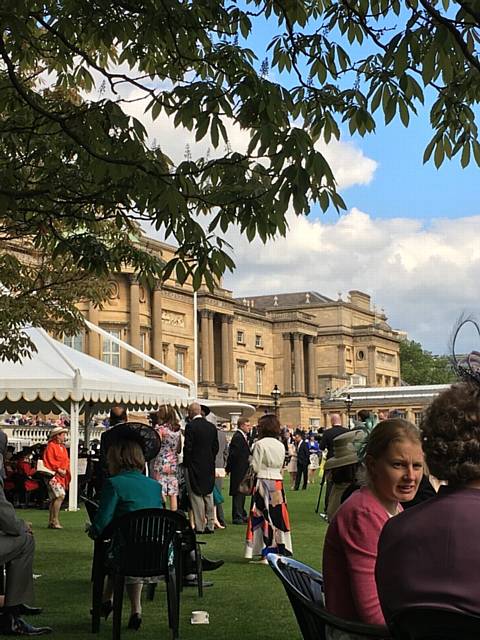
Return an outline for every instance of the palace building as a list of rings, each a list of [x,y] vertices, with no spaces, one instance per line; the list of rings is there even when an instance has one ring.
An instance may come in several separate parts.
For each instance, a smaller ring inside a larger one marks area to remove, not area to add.
[[[81,310],[90,321],[190,379],[194,379],[194,328],[197,323],[198,345],[198,396],[205,398],[244,401],[257,406],[257,416],[274,408],[271,391],[276,384],[281,393],[278,404],[280,421],[284,424],[301,425],[306,428],[324,426],[327,414],[322,410],[322,399],[348,386],[395,387],[400,384],[399,334],[389,326],[385,314],[376,310],[368,294],[351,290],[344,300],[340,294],[336,301],[314,291],[310,291],[236,298],[233,292],[219,286],[212,292],[203,287],[197,293],[197,318],[194,317],[193,291],[189,283],[182,285],[171,279],[149,290],[141,285],[134,274],[127,270],[111,279],[111,295],[102,309],[80,304]],[[81,335],[64,338],[65,342],[113,365],[123,367],[144,375],[161,376],[160,372],[118,347],[114,342],[89,331]],[[167,260],[173,256],[175,249],[171,245],[143,236],[140,241],[149,250]],[[167,381],[176,382],[166,376]]]

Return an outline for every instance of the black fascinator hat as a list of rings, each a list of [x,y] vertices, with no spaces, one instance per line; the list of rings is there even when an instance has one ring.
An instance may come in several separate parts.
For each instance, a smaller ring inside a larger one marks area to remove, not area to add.
[[[141,446],[146,463],[150,461],[156,457],[160,449],[161,443],[161,439],[155,430],[149,426],[139,422],[125,422],[118,424],[112,428],[107,430],[103,435],[103,441],[106,452],[111,445],[121,440],[131,440],[135,441]]]

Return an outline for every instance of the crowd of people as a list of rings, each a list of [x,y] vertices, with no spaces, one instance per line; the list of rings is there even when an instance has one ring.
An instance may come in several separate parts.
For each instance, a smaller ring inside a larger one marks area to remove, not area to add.
[[[325,605],[330,612],[346,620],[385,626],[403,608],[425,605],[479,614],[480,606],[474,585],[476,577],[475,532],[480,491],[480,384],[470,379],[451,386],[434,400],[426,412],[420,429],[394,413],[375,416],[364,411],[352,429],[342,425],[339,414],[330,415],[330,427],[319,434],[283,428],[275,414],[264,414],[254,426],[246,417],[241,417],[231,438],[209,418],[209,409],[196,401],[189,406],[185,425],[171,406],[162,406],[151,417],[150,425],[129,422],[125,407],[113,407],[98,447],[94,471],[91,475],[92,497],[99,502],[88,533],[93,539],[98,537],[115,518],[138,509],[166,507],[174,511],[180,510],[190,519],[192,535],[205,536],[229,526],[245,526],[244,557],[251,562],[266,563],[269,552],[293,556],[292,533],[284,483],[288,477],[292,491],[304,490],[319,477],[318,470],[324,466],[325,510],[329,524],[324,541],[323,562]],[[11,635],[39,635],[51,632],[49,627],[32,627],[21,616],[39,612],[32,605],[31,571],[34,549],[30,525],[18,519],[7,497],[13,454],[0,434],[3,485],[0,490],[0,562],[7,566],[6,594],[0,624]],[[49,501],[49,528],[60,529],[59,513],[69,485],[69,462],[65,439],[67,427],[54,426],[40,459]],[[131,611],[128,628],[139,630],[142,620],[142,578],[126,579]],[[16,465],[32,483],[29,490],[37,492],[41,483],[29,458],[31,451],[17,453]],[[185,559],[185,585],[199,585],[190,551]],[[112,610],[112,584],[106,580],[101,611],[106,618]],[[228,475],[231,500],[231,520],[223,509],[224,480]],[[224,563],[203,558],[204,570],[215,570]]]

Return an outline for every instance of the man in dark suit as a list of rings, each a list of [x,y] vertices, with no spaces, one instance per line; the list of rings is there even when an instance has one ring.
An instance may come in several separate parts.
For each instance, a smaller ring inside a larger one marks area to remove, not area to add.
[[[217,430],[215,425],[205,419],[202,413],[200,404],[195,402],[190,405],[188,413],[189,421],[185,429],[185,437],[183,451],[183,464],[186,470],[185,477],[186,483],[195,523],[196,533],[214,533],[214,513],[213,490],[215,482],[215,459],[219,449]]]
[[[233,436],[230,444],[226,468],[226,472],[230,474],[230,496],[232,496],[232,520],[233,524],[244,524],[248,518],[244,508],[246,496],[238,492],[239,485],[245,475],[249,465],[250,449],[248,442],[249,434],[251,430],[251,425],[248,419],[241,417],[237,423],[237,430]]]
[[[308,443],[305,439],[305,435],[303,431],[297,430],[294,437],[297,448],[297,472],[294,490],[298,491],[303,476],[303,484],[302,488],[303,490],[307,489],[309,458],[309,447]]]
[[[20,615],[33,615],[41,613],[41,609],[27,605],[33,601],[33,563],[35,546],[31,528],[31,524],[17,518],[13,507],[6,499],[3,488],[3,479],[0,479],[0,564],[6,566],[5,606],[0,610],[0,635],[27,636],[36,636],[48,634],[53,630],[48,627],[34,627],[23,620]]]
[[[339,414],[334,413],[330,415],[331,427],[325,430],[319,445],[321,450],[327,450],[327,459],[333,457],[334,453],[333,445],[333,441],[337,436],[347,432],[349,430],[342,426],[341,418]]]

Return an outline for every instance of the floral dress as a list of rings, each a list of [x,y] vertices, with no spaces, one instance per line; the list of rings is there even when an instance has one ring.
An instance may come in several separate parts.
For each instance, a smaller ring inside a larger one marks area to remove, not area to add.
[[[178,462],[178,452],[180,437],[180,431],[173,431],[168,423],[154,427],[161,439],[161,446],[160,450],[152,464],[152,477],[161,484],[163,495],[176,496],[179,494],[179,486],[177,474]]]

